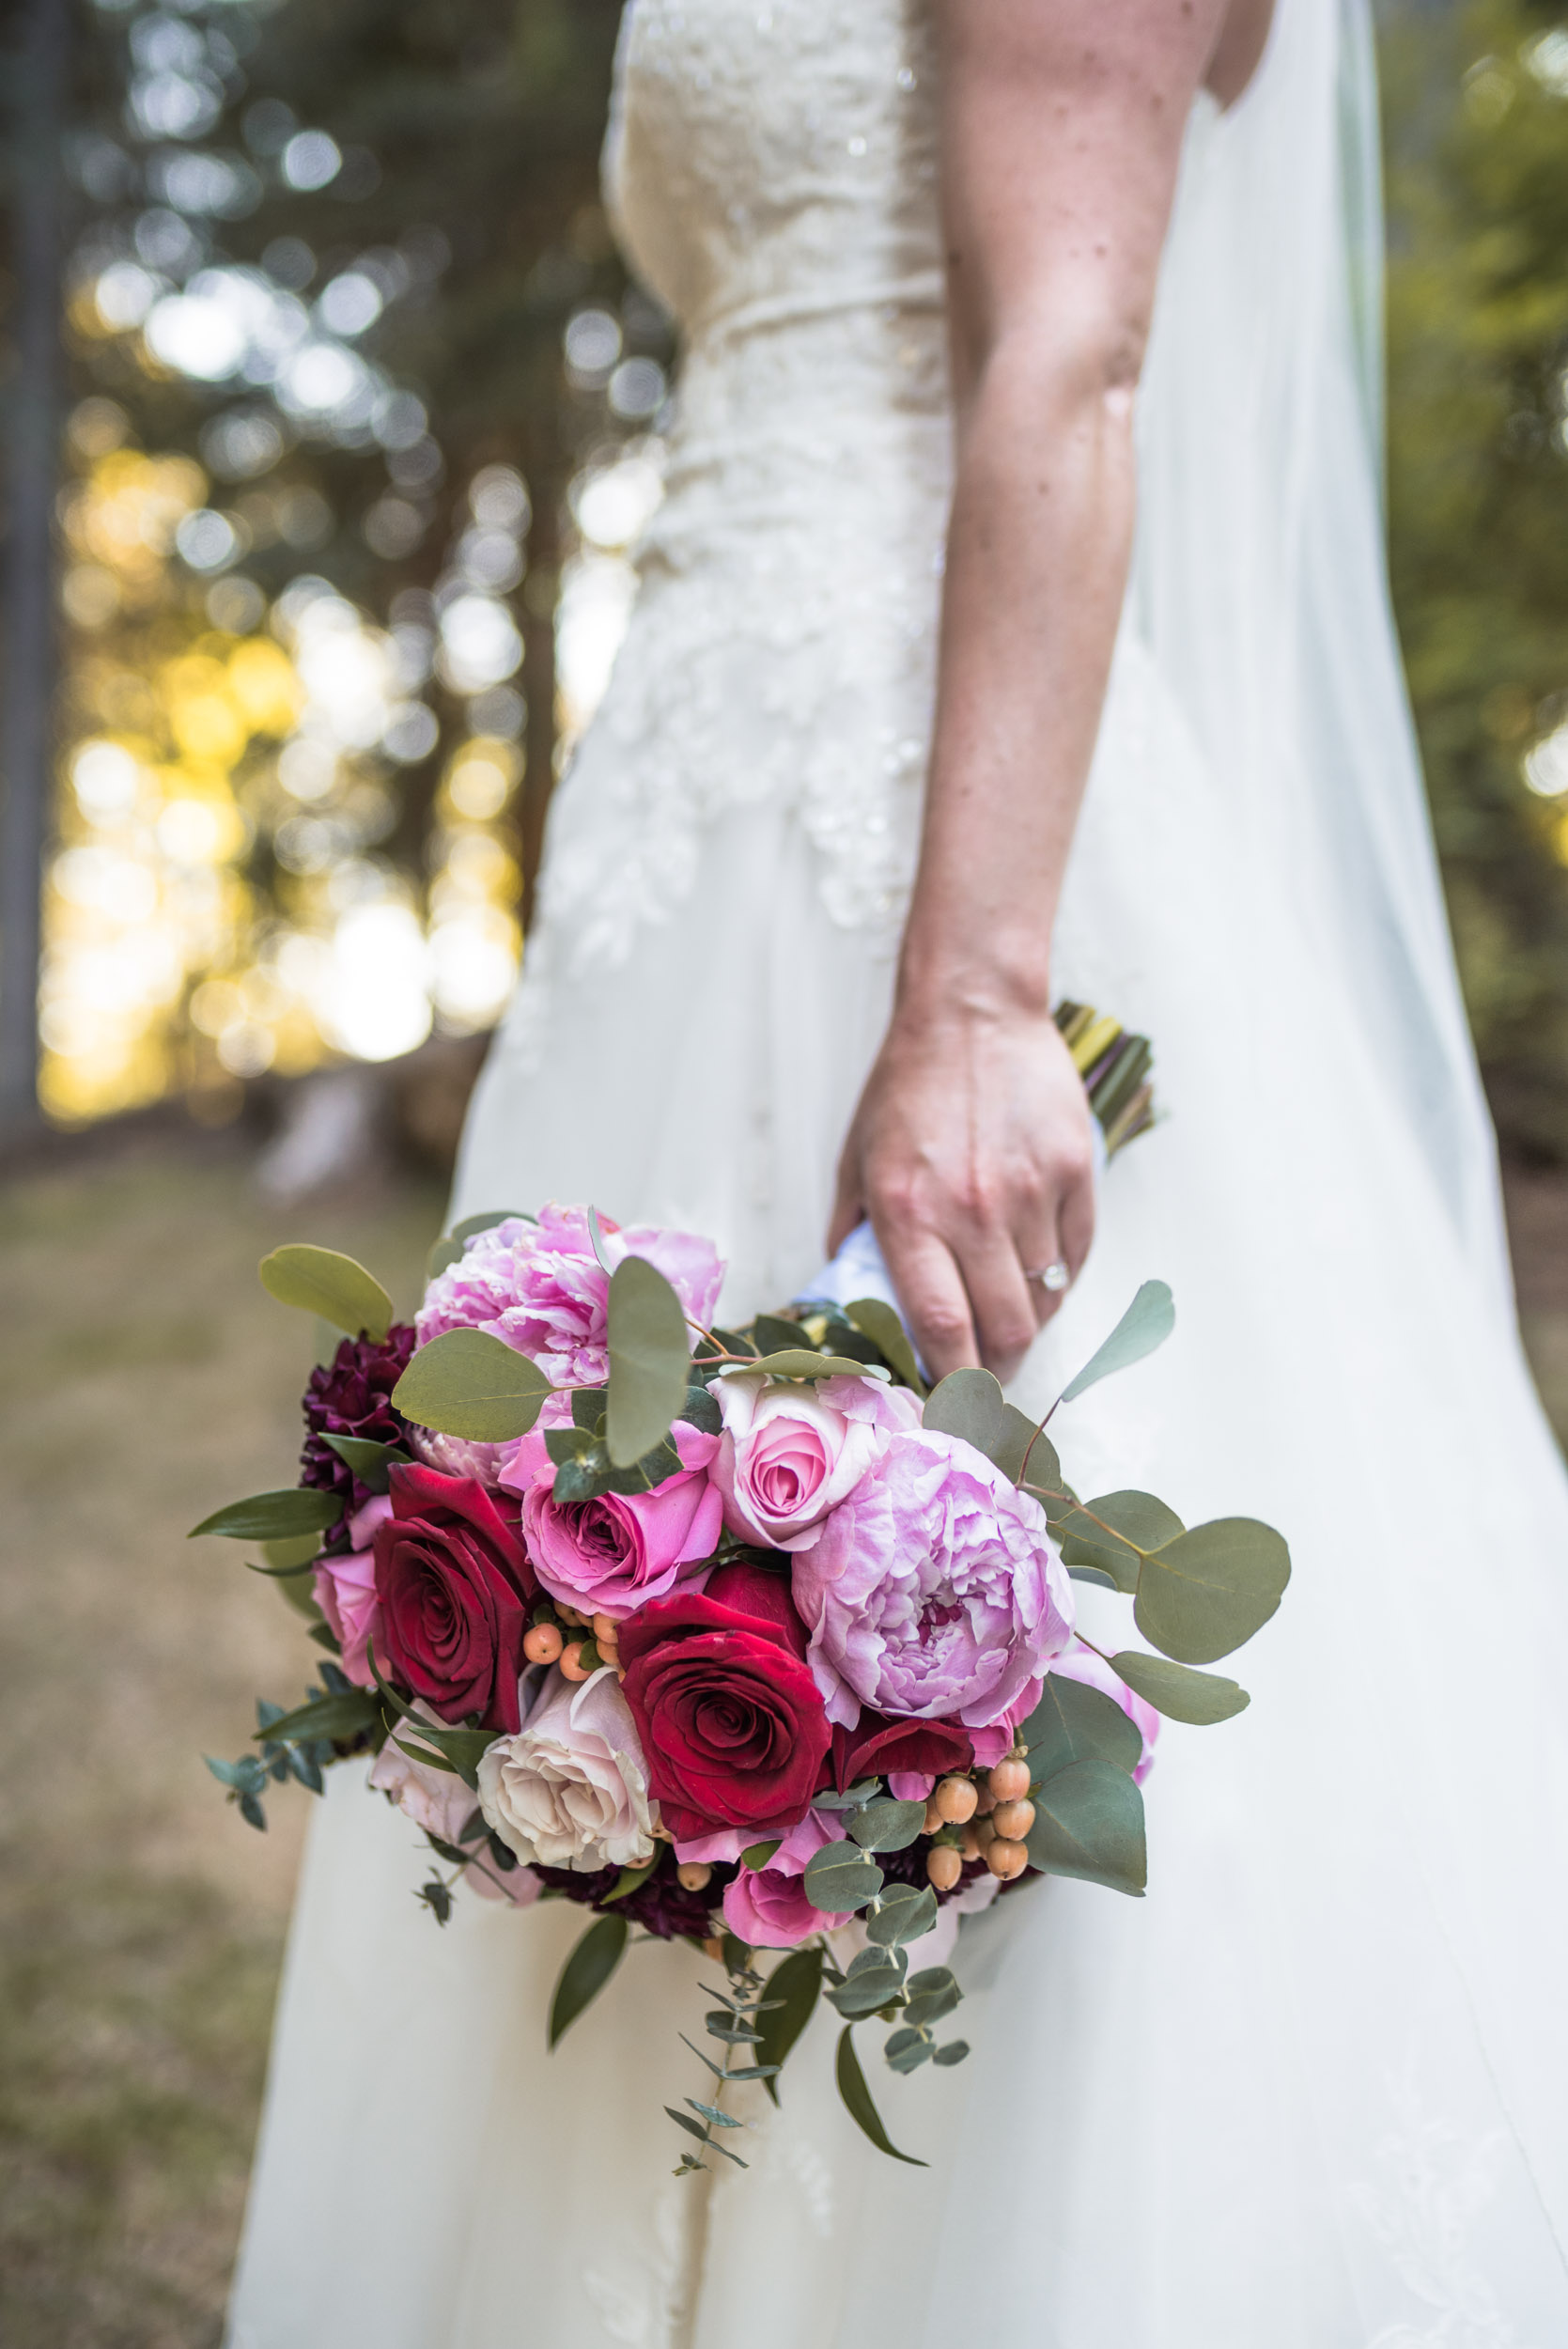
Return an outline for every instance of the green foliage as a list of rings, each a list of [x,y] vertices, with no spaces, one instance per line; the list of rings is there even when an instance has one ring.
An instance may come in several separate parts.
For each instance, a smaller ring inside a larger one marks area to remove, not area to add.
[[[267,1542],[314,1534],[330,1529],[342,1515],[342,1499],[336,1494],[313,1488],[292,1487],[251,1497],[220,1509],[193,1528],[188,1539],[207,1534]]]
[[[1474,0],[1443,11],[1397,2],[1389,8],[1382,56],[1389,170],[1389,509],[1392,582],[1467,1005],[1504,1146],[1561,1159],[1568,1152],[1568,1100],[1561,1080],[1568,1041],[1568,841],[1562,801],[1538,798],[1522,782],[1522,757],[1568,715],[1568,453],[1564,441],[1563,367],[1568,355],[1568,96],[1532,44],[1564,26],[1563,9],[1522,0]]]
[[[857,1912],[877,1897],[883,1884],[882,1871],[852,1842],[842,1841],[828,1844],[814,1856],[805,1868],[803,1879],[805,1891],[814,1906],[827,1913],[840,1915]]]
[[[276,1249],[260,1261],[259,1275],[262,1284],[278,1301],[313,1313],[352,1337],[364,1335],[378,1340],[385,1338],[392,1320],[392,1303],[384,1289],[362,1265],[347,1254],[307,1244],[291,1244]]]
[[[835,2066],[837,2086],[845,2106],[866,2137],[883,2154],[911,2166],[927,2167],[926,2162],[900,2152],[888,2136],[868,2088],[853,2045],[853,2026],[846,2024],[839,2039]]]
[[[393,1404],[404,1416],[421,1425],[472,1440],[505,1442],[531,1430],[551,1386],[531,1360],[483,1330],[461,1327],[442,1333],[414,1353],[393,1392]]]
[[[1049,1776],[1033,1796],[1037,1815],[1026,1840],[1032,1864],[1049,1873],[1081,1878],[1139,1897],[1146,1886],[1146,1854],[1141,1797],[1131,1777],[1110,1761],[1090,1756]]]
[[[876,1345],[885,1361],[900,1378],[918,1394],[924,1396],[926,1391],[912,1346],[898,1314],[882,1299],[871,1299],[853,1301],[846,1309],[847,1320]]]
[[[664,1440],[685,1404],[691,1363],[685,1314],[675,1289],[649,1261],[629,1255],[616,1268],[609,1285],[608,1315],[609,1381],[606,1412],[607,1446],[610,1461],[615,1468],[629,1468]]]
[[[1225,1677],[1201,1672],[1163,1657],[1126,1650],[1110,1657],[1110,1664],[1126,1685],[1167,1717],[1193,1724],[1207,1725],[1234,1717],[1247,1707],[1250,1698],[1236,1683]]]
[[[759,2038],[755,2048],[759,2061],[774,2068],[765,2086],[775,2106],[779,2103],[776,2075],[809,2024],[820,1995],[823,1969],[823,1950],[813,1944],[787,1953],[768,1979],[766,1999],[758,2014]]]
[[[1063,1544],[1063,1562],[1071,1568],[1093,1568],[1124,1594],[1136,1591],[1142,1553],[1172,1540],[1184,1530],[1180,1518],[1156,1497],[1136,1491],[1123,1491],[1095,1499],[1064,1515],[1054,1527]]]
[[[1204,1664],[1226,1656],[1250,1639],[1275,1613],[1290,1577],[1289,1549],[1277,1532],[1254,1519],[1232,1518],[1213,1521],[1184,1532],[1142,1560],[1133,1614],[1139,1629],[1156,1646],[1184,1664]]]
[[[903,1850],[912,1843],[922,1830],[925,1807],[924,1801],[905,1801],[890,1797],[875,1797],[848,1820],[848,1831],[855,1843],[867,1852]]]
[[[1023,1725],[1021,1736],[1033,1775],[1044,1781],[1085,1758],[1101,1758],[1128,1774],[1136,1767],[1143,1750],[1141,1732],[1110,1696],[1080,1682],[1054,1673],[1048,1675],[1038,1705]]]
[[[552,2051],[567,2029],[605,1986],[623,1956],[630,1929],[624,1916],[609,1913],[598,1916],[575,1945],[565,1963],[552,1997],[548,2028],[549,2046]]]
[[[1068,1403],[1095,1383],[1146,1357],[1165,1342],[1174,1325],[1174,1309],[1171,1290],[1165,1283],[1157,1280],[1144,1283],[1112,1332],[1063,1392],[1059,1401]]]

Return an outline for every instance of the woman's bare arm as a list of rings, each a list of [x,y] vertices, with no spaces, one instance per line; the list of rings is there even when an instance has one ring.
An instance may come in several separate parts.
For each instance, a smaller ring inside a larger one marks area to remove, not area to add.
[[[1051,1019],[1050,941],[1063,868],[1095,739],[1126,576],[1134,511],[1132,411],[1188,115],[1225,23],[1222,0],[935,0],[942,75],[943,183],[955,414],[955,474],[941,622],[938,703],[921,860],[903,946],[892,1022],[846,1143],[832,1242],[869,1212],[924,1358],[938,1373],[982,1359],[1004,1376],[1015,1368],[1053,1300],[1024,1276],[1061,1256],[1076,1274],[1093,1236],[1089,1118],[1081,1084]]]

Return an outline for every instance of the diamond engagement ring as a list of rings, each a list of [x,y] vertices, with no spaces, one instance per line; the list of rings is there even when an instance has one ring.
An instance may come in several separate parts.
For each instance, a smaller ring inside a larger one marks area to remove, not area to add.
[[[1026,1281],[1040,1283],[1048,1292],[1060,1293],[1069,1286],[1070,1276],[1068,1267],[1064,1261],[1058,1259],[1040,1268],[1024,1272]]]

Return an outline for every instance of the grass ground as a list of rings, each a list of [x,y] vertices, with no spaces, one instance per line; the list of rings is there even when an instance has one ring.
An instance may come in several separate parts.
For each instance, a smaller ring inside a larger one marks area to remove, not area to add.
[[[240,1546],[182,1537],[218,1501],[289,1482],[313,1328],[265,1297],[254,1275],[257,1257],[283,1237],[313,1237],[365,1256],[406,1307],[442,1209],[438,1192],[411,1186],[321,1214],[265,1210],[238,1156],[197,1164],[166,1156],[28,1175],[0,1194],[0,2338],[8,2349],[201,2349],[217,2341],[262,2076],[268,2021],[308,1795],[279,1789],[264,1838],[241,1824],[199,1758],[243,1750],[256,1690],[287,1701],[303,1686],[309,1651],[277,1594],[243,1569]]]
[[[256,1259],[283,1237],[312,1237],[365,1256],[407,1310],[441,1209],[438,1191],[412,1183],[327,1210],[272,1212],[258,1205],[238,1155],[199,1160],[167,1151],[17,1178],[0,1195],[0,2340],[7,2349],[209,2349],[215,2343],[241,2210],[289,1893],[309,1797],[293,1789],[271,1798],[265,1838],[241,1825],[199,1759],[242,1749],[256,1691],[292,1696],[308,1653],[286,1607],[226,1544],[184,1542],[185,1530],[220,1501],[287,1481],[312,1330],[259,1291]],[[1568,1183],[1538,1177],[1515,1187],[1513,1207],[1527,1335],[1560,1430],[1568,1431]]]

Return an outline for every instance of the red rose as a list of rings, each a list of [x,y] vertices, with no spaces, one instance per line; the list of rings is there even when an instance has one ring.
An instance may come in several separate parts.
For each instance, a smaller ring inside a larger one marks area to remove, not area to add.
[[[753,1566],[734,1565],[715,1572],[705,1594],[681,1594],[646,1605],[621,1626],[620,1656],[627,1673],[622,1688],[635,1719],[664,1825],[680,1841],[731,1826],[762,1834],[784,1831],[804,1814],[819,1781],[831,1736],[820,1695],[803,1657],[807,1637],[784,1579]]]
[[[958,1721],[897,1719],[864,1707],[854,1731],[836,1725],[832,1731],[831,1773],[833,1785],[841,1792],[860,1780],[896,1771],[940,1776],[950,1771],[968,1771],[974,1758],[970,1738]]]
[[[518,1507],[505,1512],[478,1482],[415,1466],[392,1468],[390,1481],[392,1514],[374,1532],[375,1579],[390,1674],[445,1719],[456,1720],[476,1713],[485,1727],[514,1733],[520,1727],[518,1685],[530,1607],[537,1588],[520,1538]]]

